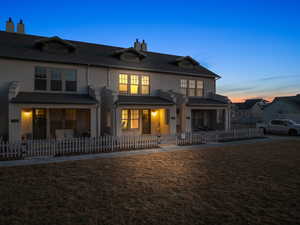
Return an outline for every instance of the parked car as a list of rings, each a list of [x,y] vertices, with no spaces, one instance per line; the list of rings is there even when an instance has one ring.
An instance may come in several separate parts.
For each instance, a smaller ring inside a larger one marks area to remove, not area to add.
[[[272,120],[268,123],[257,123],[257,128],[263,129],[263,131],[266,135],[266,133],[279,134],[287,134],[292,136],[299,135],[300,133],[300,125],[293,121],[288,119],[275,119],[277,120]]]

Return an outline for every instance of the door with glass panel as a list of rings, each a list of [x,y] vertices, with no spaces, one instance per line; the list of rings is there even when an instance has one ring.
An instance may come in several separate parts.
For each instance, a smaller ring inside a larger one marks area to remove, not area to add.
[[[151,134],[151,121],[150,110],[146,109],[148,110],[142,110],[142,134]]]
[[[33,112],[33,138],[36,139],[46,139],[47,135],[47,120],[46,109],[34,109]]]

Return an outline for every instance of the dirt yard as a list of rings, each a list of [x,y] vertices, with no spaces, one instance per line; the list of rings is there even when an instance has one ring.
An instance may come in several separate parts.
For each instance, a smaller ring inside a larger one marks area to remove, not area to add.
[[[156,224],[182,224],[186,225],[197,224],[226,224],[230,225],[263,224],[293,225],[300,224],[300,141],[290,141],[256,144],[217,148],[195,151],[182,151],[108,159],[91,160],[21,167],[0,168],[0,225],[7,225],[95,225]]]

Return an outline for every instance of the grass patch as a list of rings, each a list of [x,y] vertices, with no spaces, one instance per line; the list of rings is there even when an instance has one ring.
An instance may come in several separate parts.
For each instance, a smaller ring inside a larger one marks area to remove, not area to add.
[[[0,168],[0,224],[7,225],[49,225],[58,225],[135,224],[139,225],[146,224],[228,224],[232,225],[239,224],[300,224],[300,141],[271,142],[236,146],[214,147],[198,151],[181,151],[149,154],[107,159],[89,160],[19,167]]]

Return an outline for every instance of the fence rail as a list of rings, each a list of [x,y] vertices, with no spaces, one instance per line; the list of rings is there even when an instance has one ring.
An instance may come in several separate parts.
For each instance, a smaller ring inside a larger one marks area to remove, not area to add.
[[[177,145],[186,145],[205,144],[211,142],[218,142],[234,140],[242,139],[246,139],[259,137],[263,137],[264,135],[262,130],[257,128],[245,128],[243,129],[234,129],[226,131],[214,131],[210,132],[194,133],[183,133],[177,136],[177,140],[176,141]]]
[[[12,143],[4,142],[0,142],[0,160],[25,159],[39,157],[49,157],[96,153],[113,152],[127,150],[132,150],[156,148],[161,144],[172,143],[180,146],[187,145],[203,144],[211,142],[215,142],[239,139],[244,139],[264,136],[262,130],[255,128],[250,128],[246,129],[235,129],[227,131],[220,131],[197,133],[183,133],[176,136],[173,135],[157,137],[159,136],[123,136],[119,137],[109,136],[90,138],[79,138],[59,140],[29,140],[21,142]]]
[[[30,140],[22,142],[12,143],[8,143],[4,142],[0,143],[0,160],[20,159],[38,157],[64,156],[69,155],[95,153],[112,152],[126,150],[131,150],[144,149],[155,148],[159,146],[159,141],[157,136],[122,136],[120,137],[107,136],[103,137],[87,138],[82,138],[59,140]]]

